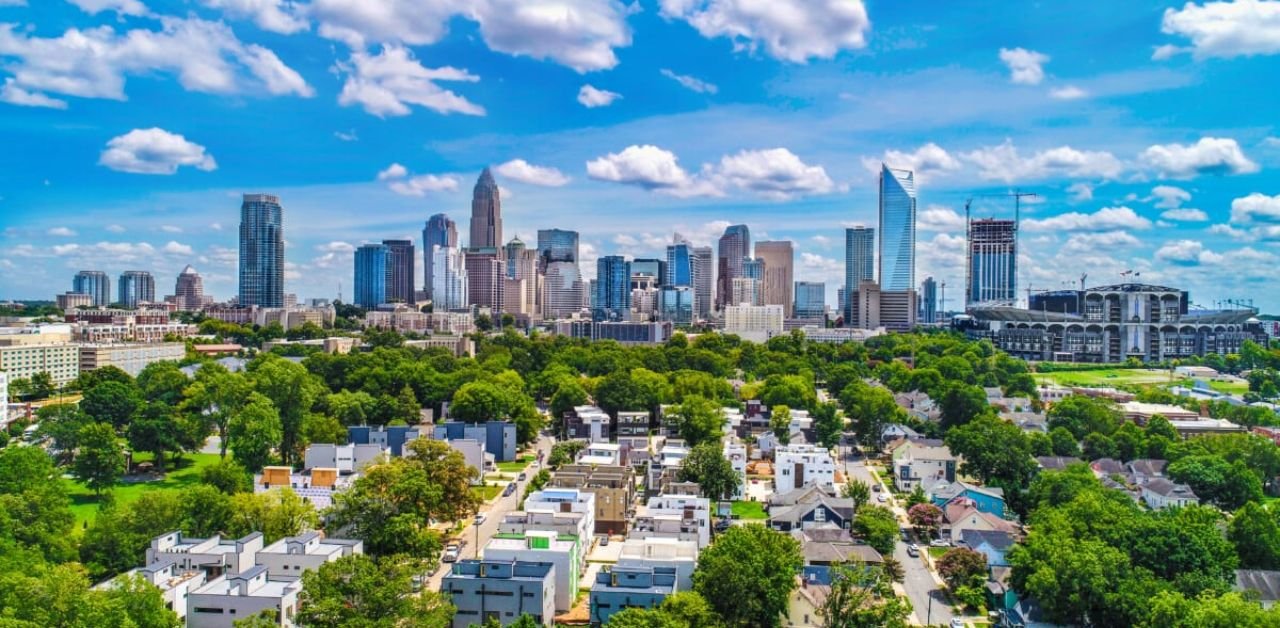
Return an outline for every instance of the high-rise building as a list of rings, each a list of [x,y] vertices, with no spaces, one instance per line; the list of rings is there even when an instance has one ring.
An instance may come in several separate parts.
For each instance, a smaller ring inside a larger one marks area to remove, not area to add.
[[[468,275],[466,268],[466,258],[463,250],[456,246],[432,245],[432,273],[431,280],[434,311],[441,312],[467,308],[469,304]]]
[[[727,305],[762,305],[761,288],[761,280],[756,278],[746,277],[740,277],[732,279],[731,294]]]
[[[491,247],[477,248],[473,247],[465,250],[465,268],[467,276],[468,299],[469,305],[489,308],[496,311],[503,307],[503,293],[506,270],[501,258],[500,250]]]
[[[78,272],[73,279],[73,293],[87,294],[91,297],[93,306],[100,307],[105,307],[111,304],[111,282],[108,275],[102,271],[83,270]]]
[[[578,264],[569,262],[552,262],[547,265],[544,280],[543,317],[549,319],[564,317],[580,312],[583,306],[584,294],[588,289],[580,274]]]
[[[742,261],[742,276],[762,281],[764,280],[765,264],[763,259],[759,258],[749,258]]]
[[[879,212],[880,230],[879,263],[879,284],[883,291],[914,291],[916,286],[914,277],[916,229],[916,192],[913,172],[909,170],[894,169],[882,164],[879,185]]]
[[[154,278],[149,271],[130,270],[122,273],[118,281],[118,302],[128,308],[136,308],[139,303],[150,303],[155,302],[155,285]]]
[[[672,244],[668,245],[666,249],[666,261],[662,286],[681,286],[692,287],[693,281],[692,246],[680,234],[675,234]]]
[[[284,271],[285,259],[283,229],[283,209],[277,196],[265,194],[244,194],[243,199],[239,232],[239,283],[238,304],[243,307],[256,306],[267,308],[279,308],[284,306]]]
[[[527,248],[517,236],[504,246],[506,268],[504,281],[503,310],[526,321],[541,315],[542,276],[538,271],[538,251]]]
[[[636,274],[634,261],[632,267],[632,276],[630,281],[632,318],[633,321],[651,321],[657,318],[659,294],[657,277],[646,274]]]
[[[824,319],[826,314],[825,303],[825,283],[821,282],[795,281],[794,317],[801,319]]]
[[[693,286],[695,294],[695,301],[697,316],[701,319],[708,319],[712,310],[714,289],[714,265],[712,248],[707,246],[693,248],[691,261],[693,273]]]
[[[597,261],[596,294],[593,306],[593,321],[607,321],[628,320],[630,312],[630,295],[631,265],[622,256],[613,255],[600,257]]]
[[[880,294],[880,325],[890,331],[905,332],[912,331],[916,327],[918,306],[916,289],[902,291],[898,290],[891,291],[882,290]]]
[[[692,288],[687,286],[664,286],[659,291],[658,316],[659,320],[680,324],[689,324],[693,322],[694,312],[694,292]]]
[[[412,240],[398,240],[383,240],[382,244],[388,248],[388,254],[385,287],[386,287],[385,302],[390,303],[416,304],[415,288],[415,273],[416,257],[414,244]]]
[[[472,211],[470,226],[470,240],[468,244],[470,248],[497,248],[502,246],[502,228],[500,195],[498,187],[489,169],[486,166],[480,175],[473,189]]]
[[[783,305],[784,317],[793,317],[794,251],[792,241],[762,241],[755,244],[755,253],[759,259],[764,260],[764,276],[762,286],[762,297],[765,305]]]
[[[389,246],[383,244],[364,244],[355,250],[354,263],[354,304],[367,309],[373,309],[387,302],[387,281],[389,276],[388,267],[391,255]]]
[[[928,324],[933,324],[937,322],[938,312],[938,300],[937,283],[931,275],[922,282],[920,293],[920,302],[921,306],[919,319],[921,323]]]
[[[661,287],[667,275],[667,265],[666,261],[652,258],[639,258],[632,261],[632,272],[633,276],[644,275],[651,277],[655,280],[655,287]]]
[[[557,262],[567,262],[577,264],[579,260],[579,234],[575,231],[556,229],[545,229],[537,231],[537,247],[538,267],[541,272],[545,272],[549,264]]]
[[[751,252],[750,232],[747,224],[728,226],[718,242],[716,308],[721,309],[728,305],[736,305],[731,298],[733,278],[743,277],[742,268],[743,260],[750,258]]]
[[[425,224],[423,232],[424,276],[424,289],[428,299],[433,299],[433,292],[434,274],[433,270],[434,256],[433,246],[452,248],[458,247],[456,224],[446,214],[440,213],[431,216]]]
[[[845,279],[844,283],[846,291],[856,290],[858,285],[863,281],[875,281],[875,229],[860,226],[845,229]],[[847,299],[842,307],[841,313],[847,321],[852,319],[852,312],[851,307],[856,303],[856,299]]]
[[[1017,223],[1013,220],[990,219],[969,220],[967,239],[967,259],[965,295],[966,306],[978,304],[1013,305],[1016,298],[1017,253],[1016,248]]]
[[[187,311],[199,310],[204,304],[204,298],[202,277],[191,265],[187,265],[177,277],[175,287],[175,303],[178,310]]]
[[[865,280],[859,283],[855,291],[847,293],[846,297],[850,303],[852,318],[846,319],[845,326],[850,328],[875,329],[881,326],[880,316],[881,308],[881,289],[877,282],[870,280]]]

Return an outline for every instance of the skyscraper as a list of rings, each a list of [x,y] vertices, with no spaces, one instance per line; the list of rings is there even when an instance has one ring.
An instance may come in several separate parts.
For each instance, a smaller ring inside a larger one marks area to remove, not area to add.
[[[529,249],[517,236],[505,245],[505,269],[503,303],[503,311],[516,316],[525,322],[541,315],[540,301],[542,290],[542,274],[538,272],[538,255],[536,250]]]
[[[466,268],[466,258],[464,252],[457,246],[433,245],[432,250],[432,291],[434,311],[444,311],[468,308],[468,278]]]
[[[744,259],[742,263],[742,277],[763,281],[764,278],[765,264],[763,259],[757,257],[753,259]]]
[[[795,317],[802,319],[825,319],[825,283],[821,282],[797,281],[795,285]]]
[[[743,277],[742,270],[743,260],[751,256],[750,230],[745,224],[728,226],[718,241],[716,307],[721,310],[727,305],[737,305],[730,300],[732,289],[732,279]]]
[[[593,308],[593,321],[609,321],[628,320],[630,311],[630,290],[631,266],[622,256],[613,255],[600,257],[597,262],[596,295]]]
[[[388,301],[387,294],[390,261],[391,255],[390,248],[384,244],[364,244],[356,250],[354,260],[354,304],[367,309],[373,309]]]
[[[788,318],[793,317],[793,293],[794,253],[792,241],[762,241],[755,244],[755,255],[764,261],[764,275],[762,285],[762,298],[765,305],[783,305],[784,316]]]
[[[387,303],[399,303],[412,304],[416,303],[415,262],[415,248],[412,240],[383,240],[382,244],[388,248],[388,255],[385,286],[386,290],[385,298]]]
[[[633,276],[640,275],[646,275],[654,279],[657,287],[661,287],[666,278],[667,270],[667,264],[664,260],[649,258],[638,258],[632,261],[632,272]]]
[[[920,322],[926,324],[933,324],[937,322],[938,308],[938,302],[937,283],[931,275],[922,282],[920,303],[921,305]]]
[[[680,234],[674,234],[673,243],[666,247],[666,261],[662,286],[681,286],[692,287],[693,278],[692,247]]]
[[[283,230],[283,210],[277,196],[265,194],[244,194],[243,199],[239,232],[239,305],[278,308],[284,306],[284,268],[285,260]]]
[[[916,228],[916,194],[913,172],[909,170],[893,169],[883,164],[879,182],[879,210],[880,232],[879,263],[879,284],[882,291],[914,291],[916,287],[914,276]]]
[[[187,311],[192,311],[200,309],[204,302],[203,284],[201,275],[191,266],[187,265],[177,277],[175,285],[175,303],[178,310]]]
[[[474,187],[473,193],[469,248],[497,248],[502,246],[502,234],[501,205],[499,189],[489,169],[486,166],[480,175]]]
[[[429,299],[433,299],[433,286],[434,280],[433,267],[434,257],[433,246],[458,247],[456,225],[446,214],[440,213],[431,216],[425,224],[423,232],[424,280],[424,288]]]
[[[1017,257],[1016,244],[1017,223],[1013,220],[988,219],[971,220],[968,224],[965,299],[966,306],[982,303],[1013,305],[1016,298]]]
[[[88,295],[92,298],[92,305],[96,307],[104,307],[111,304],[111,283],[108,275],[102,271],[83,270],[78,272],[73,279],[73,292]]]
[[[148,303],[155,302],[155,285],[154,278],[149,271],[129,270],[121,274],[118,281],[118,302],[128,308],[136,308],[139,303]]]
[[[859,226],[845,229],[845,276],[844,285],[847,292],[856,291],[859,284],[863,281],[871,281],[875,279],[875,229]],[[853,320],[853,309],[856,305],[856,299],[847,299],[841,313],[846,321]]]
[[[543,313],[545,318],[557,318],[570,315],[581,311],[587,284],[582,280],[577,264],[566,262],[552,262],[547,266],[544,281]]]
[[[538,266],[540,271],[545,272],[550,263],[561,262],[579,263],[579,234],[575,231],[556,229],[545,229],[537,231],[537,244]]]
[[[505,267],[500,257],[500,249],[485,247],[483,248],[469,248],[464,251],[465,260],[465,270],[467,277],[468,303],[473,306],[486,307],[496,312],[502,310],[505,273]]]
[[[707,246],[693,248],[692,253],[693,286],[695,294],[696,315],[702,319],[708,319],[712,310],[714,289],[714,267],[712,247]]]

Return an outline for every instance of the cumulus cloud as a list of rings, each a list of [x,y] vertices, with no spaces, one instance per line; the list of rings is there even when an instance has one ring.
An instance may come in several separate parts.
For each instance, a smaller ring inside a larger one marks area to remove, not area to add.
[[[349,131],[334,131],[334,137],[345,142],[351,142],[358,141],[358,136],[355,130],[353,129]]]
[[[585,83],[580,89],[576,100],[582,105],[588,108],[604,107],[610,105],[617,99],[623,98],[621,94],[603,89],[598,89],[593,86]]]
[[[1207,214],[1202,210],[1194,208],[1176,208],[1166,210],[1159,215],[1166,220],[1186,222],[1203,222],[1208,220]]]
[[[984,147],[962,155],[964,159],[978,166],[980,176],[985,179],[1011,182],[1040,179],[1052,176],[1118,178],[1125,167],[1117,157],[1107,151],[1085,151],[1066,146],[1040,151],[1029,157],[1023,157],[1010,139],[1006,139],[1001,145]]]
[[[831,192],[837,188],[822,166],[813,166],[806,164],[786,147],[761,150],[744,150],[734,155],[722,157],[716,174],[738,188],[755,192],[763,196],[777,200],[785,200],[799,195],[822,194]]]
[[[421,197],[431,192],[456,190],[461,182],[456,175],[435,175],[431,174],[410,176],[408,169],[398,163],[394,163],[378,173],[377,180],[381,182],[388,182],[388,188],[399,195]]]
[[[1241,149],[1236,140],[1229,138],[1204,137],[1194,144],[1186,145],[1176,143],[1150,146],[1141,154],[1141,160],[1150,167],[1158,171],[1162,177],[1177,179],[1189,179],[1199,175],[1230,175],[1254,173],[1260,169],[1259,165],[1248,158]]]
[[[550,167],[535,166],[522,159],[515,159],[495,167],[494,171],[503,176],[523,183],[548,187],[559,187],[568,183],[570,179],[556,168]]]
[[[923,210],[919,212],[917,219],[917,229],[924,231],[933,231],[948,232],[963,231],[965,227],[965,219],[950,207],[938,205],[930,205]]]
[[[110,140],[100,157],[99,164],[117,171],[139,174],[172,175],[182,166],[190,166],[205,171],[215,170],[217,165],[213,157],[207,154],[205,147],[187,140],[181,135],[155,127],[147,129],[136,129]]]
[[[379,172],[377,176],[377,181],[383,181],[402,178],[406,176],[408,172],[406,167],[398,163],[393,163],[385,169]]]
[[[1043,64],[1048,62],[1050,58],[1044,54],[1018,47],[1011,49],[1001,48],[999,52],[999,58],[1008,68],[1010,72],[1010,81],[1016,84],[1036,85],[1042,82],[1044,78]]]
[[[1248,230],[1238,228],[1228,224],[1215,224],[1208,228],[1209,233],[1217,235],[1223,235],[1235,240],[1248,241],[1256,239]]]
[[[1139,215],[1129,207],[1109,207],[1100,209],[1092,213],[1069,212],[1042,219],[1028,219],[1023,221],[1022,228],[1028,231],[1062,232],[1091,231],[1106,231],[1130,229],[1146,229],[1151,227],[1151,221]]]
[[[147,7],[139,0],[68,0],[85,12],[91,14],[107,11],[113,11],[119,15],[144,16],[149,13]]]
[[[195,253],[190,245],[182,244],[175,241],[169,241],[161,250],[165,253],[175,255],[182,255],[189,256]]]
[[[1051,89],[1049,93],[1051,98],[1062,100],[1076,100],[1085,98],[1089,95],[1087,91],[1076,86],[1070,85]]]
[[[58,237],[73,237],[77,235],[76,231],[64,226],[49,228],[46,232],[47,235]]]
[[[126,231],[126,228],[118,224],[111,224],[105,228],[108,232],[115,233],[122,233]]]
[[[1126,231],[1117,230],[1092,233],[1076,233],[1071,235],[1061,249],[1059,253],[1075,254],[1095,252],[1099,250],[1117,247],[1124,247],[1139,246],[1141,241]]]
[[[1156,259],[1179,265],[1189,265],[1212,264],[1222,261],[1222,256],[1207,249],[1199,241],[1183,239],[1166,243],[1157,250],[1155,254]]]
[[[1260,193],[1252,193],[1247,196],[1234,199],[1231,205],[1231,222],[1246,223],[1255,221],[1262,222],[1280,222],[1280,195],[1270,196]]]
[[[13,78],[6,78],[3,85],[0,89],[0,101],[20,106],[52,108],[57,109],[66,109],[68,105],[66,101],[50,97],[41,93],[28,91],[18,86]]]
[[[664,68],[660,71],[662,75],[672,79],[688,90],[698,93],[714,94],[718,92],[718,86],[704,81],[692,76],[679,74],[669,69]]]
[[[915,151],[906,152],[895,150],[887,150],[880,159],[863,158],[862,162],[865,168],[874,173],[880,173],[882,163],[892,167],[912,170],[918,177],[925,178],[932,174],[949,172],[959,170],[962,166],[959,160],[935,143],[930,142],[918,147]]]
[[[733,41],[734,50],[754,52],[762,48],[770,56],[787,62],[804,63],[811,58],[831,58],[842,50],[860,49],[867,45],[866,36],[871,26],[863,0],[772,0],[766,4],[752,0],[660,0],[661,16],[687,21],[705,38],[727,37]]]
[[[653,145],[632,145],[617,153],[611,153],[587,162],[586,167],[589,177],[598,180],[634,185],[679,197],[702,196],[720,196],[724,193],[710,182],[690,175],[679,165],[677,156],[672,152]]]
[[[160,231],[168,233],[181,233],[184,231],[181,227],[173,225],[163,225],[159,227]]]
[[[1171,209],[1180,207],[1183,203],[1191,199],[1191,194],[1187,191],[1176,186],[1160,185],[1153,188],[1151,195],[1147,200],[1158,199],[1158,202],[1155,203],[1155,207],[1165,209]]]
[[[1156,53],[1156,59],[1168,58],[1180,52],[1189,51],[1198,59],[1214,57],[1225,58],[1280,53],[1280,3],[1272,1],[1248,0],[1237,0],[1233,2],[1207,2],[1201,6],[1188,1],[1182,9],[1166,8],[1160,29],[1165,33],[1190,39],[1190,47],[1182,48],[1171,45],[1161,46]]]
[[[24,98],[34,103],[49,93],[80,97],[125,100],[126,77],[130,75],[174,74],[184,88],[190,91],[212,93],[267,92],[274,95],[312,96],[314,92],[298,73],[287,66],[271,51],[261,46],[241,42],[225,24],[192,18],[160,17],[160,31],[136,29],[119,34],[108,25],[83,30],[72,28],[56,39],[35,37],[11,24],[0,24],[0,55],[15,59],[5,68],[14,74],[12,82],[5,82],[9,101]]]
[[[706,196],[724,196],[726,188],[733,187],[774,200],[783,200],[802,195],[823,194],[839,189],[822,166],[808,165],[786,148],[743,150],[735,154],[723,156],[718,164],[704,164],[698,174],[691,174],[678,164],[678,158],[670,151],[651,145],[632,145],[618,153],[611,153],[587,163],[588,175],[594,179],[636,185],[644,188],[679,197]]]
[[[477,82],[479,78],[465,70],[451,67],[427,68],[417,61],[410,50],[402,46],[388,44],[378,55],[370,55],[363,51],[354,51],[348,63],[339,64],[338,68],[348,74],[338,100],[342,106],[359,105],[367,112],[380,117],[409,115],[411,105],[418,105],[442,114],[457,113],[480,116],[485,114],[484,108],[451,91],[438,86],[437,81]]]
[[[309,25],[306,19],[300,15],[303,6],[292,0],[201,0],[206,7],[222,10],[228,16],[237,19],[248,19],[253,21],[256,26],[267,31],[284,34],[291,34],[309,29]]]
[[[1083,182],[1078,182],[1069,186],[1067,190],[1072,196],[1072,200],[1076,202],[1085,202],[1093,199],[1093,188],[1090,184]]]

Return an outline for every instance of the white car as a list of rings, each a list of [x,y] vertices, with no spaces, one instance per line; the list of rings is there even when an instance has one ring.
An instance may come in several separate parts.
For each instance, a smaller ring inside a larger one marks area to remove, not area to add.
[[[881,493],[877,495],[877,500],[882,503],[884,503],[888,501],[888,496],[883,493]]]
[[[446,547],[441,558],[442,562],[450,563],[455,562],[460,558],[460,546],[455,543],[449,543]]]
[[[474,525],[478,526],[483,524],[487,518],[485,513],[477,513],[474,520]]]
[[[951,543],[944,539],[935,539],[930,541],[930,545],[934,547],[950,547]]]
[[[965,622],[958,618],[954,618],[950,621],[949,628],[965,628]]]

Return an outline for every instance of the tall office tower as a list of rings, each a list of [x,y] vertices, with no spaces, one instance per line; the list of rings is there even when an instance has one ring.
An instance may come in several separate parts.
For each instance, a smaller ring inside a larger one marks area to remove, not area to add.
[[[783,305],[784,317],[793,317],[793,280],[794,253],[792,241],[765,241],[755,244],[755,253],[759,259],[764,260],[764,276],[762,286],[762,297],[765,305]]]
[[[825,283],[819,282],[797,281],[795,285],[795,318],[802,319],[824,319],[826,314],[825,305]]]
[[[937,283],[931,275],[922,282],[920,292],[920,302],[921,306],[919,319],[921,323],[928,324],[933,324],[937,322],[938,312],[938,304]]]
[[[175,302],[178,310],[185,311],[192,311],[200,309],[204,303],[204,298],[202,277],[191,265],[187,265],[177,277],[175,287]]]
[[[694,247],[692,253],[693,285],[697,311],[697,316],[701,319],[709,319],[712,310],[714,289],[714,271],[713,252],[710,246]]]
[[[505,268],[498,249],[487,247],[485,248],[470,248],[465,250],[465,265],[467,277],[468,301],[471,306],[487,307],[496,312],[502,308],[505,273]]]
[[[150,272],[144,271],[130,270],[121,274],[118,281],[118,302],[128,308],[136,308],[139,303],[150,303],[155,301],[155,286],[154,279]]]
[[[528,320],[541,315],[540,299],[542,294],[542,276],[538,271],[538,252],[527,248],[517,235],[504,247],[505,253],[504,301],[503,306],[504,311]]]
[[[678,233],[673,236],[673,243],[666,247],[666,260],[662,282],[662,286],[683,286],[692,287],[693,276],[692,259],[692,246]]]
[[[661,287],[666,277],[667,269],[667,265],[666,261],[652,258],[639,258],[632,261],[632,276],[645,275],[653,278],[656,287]]]
[[[882,290],[880,294],[880,325],[890,331],[905,332],[913,330],[917,322],[918,298],[916,290],[912,289],[903,291],[899,290],[891,291]]]
[[[870,281],[875,279],[875,229],[859,226],[845,229],[845,276],[844,285],[846,291],[854,291],[862,281]],[[857,299],[847,299],[841,309],[841,313],[847,321],[852,319],[852,308]]]
[[[859,283],[855,291],[847,293],[847,298],[851,303],[852,319],[846,321],[845,327],[865,329],[874,329],[881,326],[880,316],[881,310],[881,289],[877,282],[870,280],[865,280]]]
[[[593,321],[617,321],[629,319],[631,302],[630,295],[631,265],[622,256],[613,255],[601,257],[597,261],[597,276],[595,282],[595,298],[593,306]]]
[[[632,268],[632,274],[630,282],[632,318],[633,321],[651,321],[656,319],[659,296],[657,279],[647,274],[636,274],[635,266],[633,261]]]
[[[96,271],[84,270],[77,273],[73,280],[73,292],[90,296],[92,300],[92,305],[96,307],[104,307],[111,304],[111,282],[108,275],[102,271]]]
[[[568,262],[576,264],[579,260],[579,234],[575,231],[556,229],[546,229],[537,231],[537,246],[538,268],[543,273],[550,264],[556,262]]]
[[[267,308],[279,308],[284,306],[284,271],[285,259],[283,229],[283,209],[277,196],[265,194],[244,194],[243,199],[239,232],[239,283],[238,304],[243,307],[256,306]]]
[[[1012,220],[981,219],[970,221],[968,225],[965,306],[983,303],[1013,305],[1016,298],[1016,277],[1017,257],[1016,244],[1017,222]]]
[[[693,322],[694,316],[694,292],[692,288],[687,286],[664,286],[659,291],[658,318],[663,321],[668,321],[678,324],[689,324]]]
[[[423,232],[424,276],[424,288],[428,299],[432,299],[434,277],[433,268],[434,256],[433,247],[438,246],[450,248],[458,247],[456,224],[446,214],[440,213],[431,216],[425,224]]]
[[[751,254],[750,232],[747,225],[733,225],[726,228],[718,243],[716,308],[721,309],[728,305],[738,305],[731,300],[732,282],[734,278],[743,277],[742,268],[743,260],[749,258]]]
[[[543,317],[549,319],[564,317],[580,312],[583,306],[584,295],[587,291],[586,284],[582,279],[577,263],[567,262],[552,262],[547,265],[544,279]]]
[[[748,258],[743,260],[742,265],[742,276],[745,277],[763,281],[764,277],[765,265],[764,260],[759,258]]]
[[[732,279],[731,294],[726,305],[762,305],[761,290],[761,280],[756,278],[746,277],[740,277]]]
[[[364,244],[355,250],[354,263],[354,304],[367,309],[373,309],[388,301],[388,282],[391,254],[390,247],[384,244]]]
[[[492,248],[496,249],[502,245],[501,201],[498,186],[487,166],[478,178],[473,191],[472,210],[470,226],[470,240],[468,244],[469,248]]]
[[[437,312],[464,309],[469,306],[468,276],[464,251],[456,246],[433,245],[432,250],[432,275],[430,279],[432,286],[433,310]]]
[[[883,164],[879,184],[879,214],[880,228],[879,271],[878,278],[881,289],[887,291],[914,291],[916,286],[914,277],[916,229],[916,192],[913,172],[909,170],[893,169]]]
[[[383,240],[382,244],[387,247],[388,251],[385,286],[386,290],[385,303],[399,303],[412,304],[416,303],[415,286],[415,247],[412,240]]]

